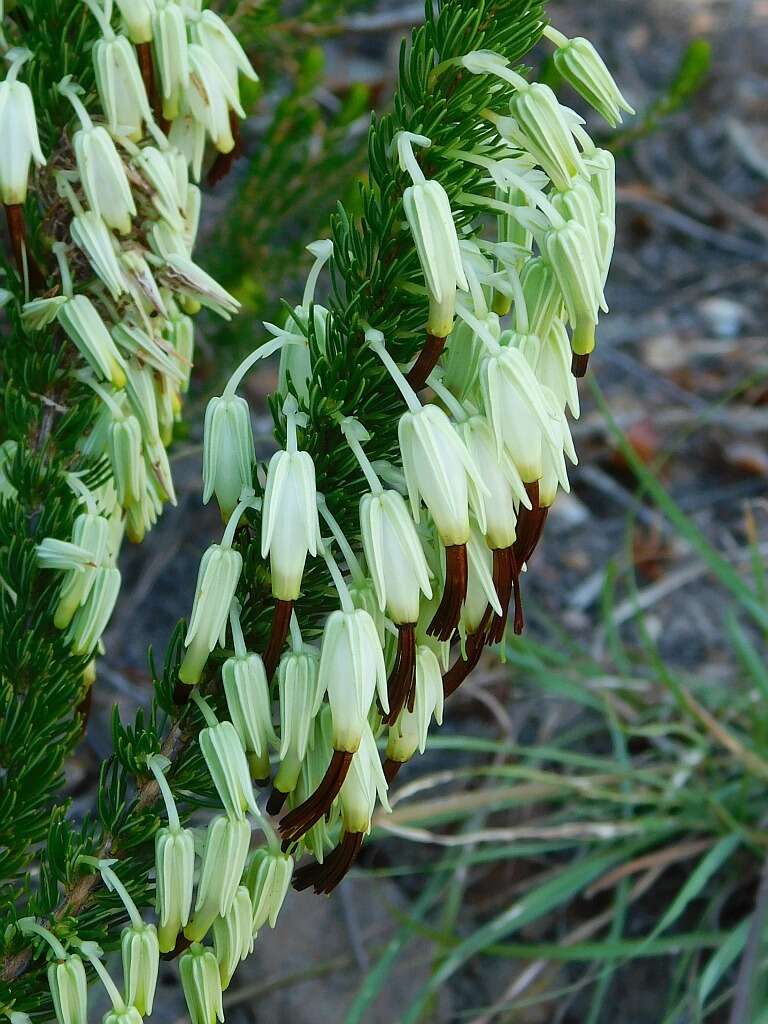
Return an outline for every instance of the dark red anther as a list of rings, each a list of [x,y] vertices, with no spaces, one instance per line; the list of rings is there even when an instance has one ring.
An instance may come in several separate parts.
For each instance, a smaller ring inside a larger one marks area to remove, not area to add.
[[[398,645],[395,663],[388,679],[388,686],[389,714],[383,719],[386,724],[394,724],[406,702],[411,703],[415,696],[416,652],[415,624],[398,624]]]
[[[450,640],[458,624],[467,591],[468,577],[467,552],[466,545],[452,545],[445,548],[446,560],[446,577],[444,590],[441,602],[426,632],[443,641]]]
[[[229,118],[230,130],[235,143],[233,149],[228,153],[219,153],[210,168],[206,179],[209,187],[215,186],[229,174],[234,163],[242,154],[242,145],[240,123],[238,116],[234,111],[230,111]]]
[[[583,378],[587,372],[589,360],[589,354],[578,354],[574,353],[572,356],[572,361],[571,372],[575,378]]]
[[[444,697],[449,697],[465,680],[477,665],[482,654],[485,644],[485,635],[482,631],[467,637],[466,644],[466,658],[459,658],[443,676],[443,683]]]
[[[288,634],[294,602],[277,599],[275,605],[269,642],[263,659],[267,680],[271,681],[278,664]]]
[[[540,507],[539,485],[537,481],[532,483],[526,483],[525,487],[531,502],[532,508],[528,509],[521,505],[518,514],[517,527],[517,538],[514,545],[514,553],[518,569],[528,562],[540,540],[548,512],[548,507]]]
[[[288,794],[282,792],[273,786],[272,790],[268,799],[266,806],[267,814],[274,816],[280,813],[286,801]]]
[[[406,375],[406,379],[412,388],[417,391],[424,387],[429,376],[436,365],[444,349],[446,339],[428,333],[426,342],[413,365]]]
[[[284,817],[278,827],[284,846],[293,844],[327,813],[340,790],[349,770],[353,754],[345,751],[334,751],[323,779],[313,794]]]
[[[402,762],[396,761],[387,757],[383,763],[383,772],[386,780],[389,786],[393,782],[402,766]]]
[[[345,833],[340,843],[324,860],[322,864],[313,863],[300,868],[294,873],[293,886],[299,892],[312,886],[316,894],[330,894],[343,879],[358,856],[363,844],[363,833]]]

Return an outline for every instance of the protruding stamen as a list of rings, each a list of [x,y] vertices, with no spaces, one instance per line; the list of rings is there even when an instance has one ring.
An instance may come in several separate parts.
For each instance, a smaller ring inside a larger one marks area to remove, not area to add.
[[[242,154],[243,149],[239,115],[234,110],[230,110],[229,115],[230,132],[234,141],[234,147],[227,153],[218,153],[207,175],[207,185],[212,188],[229,174],[234,163]]]
[[[329,811],[348,773],[353,754],[345,751],[334,751],[324,777],[314,793],[285,816],[280,825],[279,829],[284,848],[294,843]]]
[[[388,680],[388,694],[390,710],[389,715],[383,720],[389,724],[394,724],[406,702],[412,707],[415,693],[416,651],[415,624],[398,624],[398,645],[395,663]]]
[[[446,337],[440,337],[428,333],[425,343],[413,365],[406,375],[406,380],[413,390],[417,391],[424,387],[429,376],[437,364],[443,352],[446,341]]]
[[[443,676],[444,697],[449,697],[465,680],[477,665],[485,645],[485,633],[479,632],[468,637],[466,644],[466,658],[459,658]]]
[[[428,628],[428,633],[442,640],[449,640],[457,627],[467,591],[468,578],[467,545],[452,545],[445,548],[446,562],[446,579],[442,600]]]
[[[275,610],[273,616],[269,642],[263,658],[267,679],[271,680],[277,667],[281,653],[285,645],[289,629],[294,603],[293,601],[277,599],[275,603]]]
[[[538,482],[524,484],[531,501],[531,509],[527,509],[521,505],[518,516],[517,527],[517,538],[514,545],[514,553],[518,567],[522,567],[531,557],[540,539],[549,509],[540,505],[539,486]]]
[[[571,372],[575,378],[583,378],[587,372],[589,360],[589,353],[581,354],[574,353],[572,359]]]
[[[396,761],[387,757],[383,763],[383,772],[388,785],[392,784],[402,766],[403,762]]]
[[[310,864],[297,870],[292,883],[294,888],[299,892],[312,886],[316,894],[330,894],[343,879],[356,859],[362,847],[364,835],[359,833],[345,833],[341,842],[325,859],[322,864]]]

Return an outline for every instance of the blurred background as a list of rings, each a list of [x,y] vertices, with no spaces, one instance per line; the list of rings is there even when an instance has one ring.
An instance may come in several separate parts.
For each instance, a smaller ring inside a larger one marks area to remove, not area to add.
[[[381,818],[357,868],[331,899],[291,894],[274,933],[265,931],[226,995],[227,1021],[363,1022],[671,1022],[768,1021],[762,991],[768,883],[763,880],[768,769],[768,680],[766,630],[768,365],[764,329],[768,246],[768,1],[757,0],[568,0],[547,5],[552,22],[567,34],[585,34],[597,45],[638,114],[617,135],[600,137],[617,155],[620,220],[606,316],[573,433],[581,461],[553,511],[526,587],[528,626],[525,637],[510,641],[503,660],[489,656],[455,696],[427,754],[402,770],[391,794],[394,814]],[[352,201],[356,179],[365,174],[365,139],[370,109],[388,108],[402,37],[424,14],[421,3],[320,0],[291,4],[243,0],[224,5],[263,80],[251,95],[244,156],[207,198],[197,259],[244,302],[244,314],[226,327],[206,321],[184,433],[172,451],[181,499],[143,543],[125,555],[125,587],[108,636],[86,742],[72,766],[71,792],[80,813],[92,802],[99,761],[110,753],[109,714],[115,700],[128,712],[150,691],[146,647],[161,656],[176,621],[189,612],[199,556],[219,529],[216,509],[199,504],[202,409],[244,353],[265,339],[261,321],[280,318],[280,297],[295,302],[310,260],[302,246],[323,233],[336,200]],[[273,448],[265,398],[276,385],[276,367],[266,367],[248,379],[260,455]],[[167,1024],[186,1019],[170,968],[156,1018]],[[558,86],[544,48],[531,59],[549,83]],[[562,100],[583,112],[577,97],[563,88]],[[749,994],[758,1010],[743,1016]]]

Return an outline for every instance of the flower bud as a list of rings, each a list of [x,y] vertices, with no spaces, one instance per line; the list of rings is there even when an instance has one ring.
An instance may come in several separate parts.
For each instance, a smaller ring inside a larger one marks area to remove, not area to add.
[[[91,654],[99,640],[110,618],[120,590],[121,574],[115,566],[99,566],[94,572],[93,584],[86,600],[77,610],[72,618],[66,638],[74,654],[81,655]]]
[[[570,185],[572,178],[583,170],[578,150],[564,109],[549,86],[541,83],[531,83],[517,90],[510,103],[510,111],[516,125],[505,131],[501,126],[502,133],[531,154],[547,174],[557,189],[565,189]]]
[[[386,610],[395,623],[415,623],[418,617],[421,592],[429,599],[432,595],[427,563],[412,519],[402,496],[393,489],[376,494],[366,493],[360,501],[360,519],[363,544],[366,560],[375,588],[380,611]]]
[[[179,677],[182,682],[192,684],[198,682],[207,658],[216,645],[226,625],[229,610],[242,569],[242,557],[238,551],[215,544],[207,549],[200,563],[192,613],[185,639],[186,653],[179,671]]]
[[[486,488],[469,454],[445,413],[434,405],[428,405],[416,412],[407,412],[401,417],[398,430],[400,448],[413,517],[419,523],[420,497],[431,514],[444,545],[463,545],[468,540],[470,497],[476,514],[482,522],[485,515],[483,496]]]
[[[336,751],[354,752],[358,748],[374,696],[378,691],[379,700],[385,711],[389,710],[384,659],[374,623],[370,615],[361,609],[347,612],[340,610],[334,611],[327,619],[323,635],[319,673],[319,694],[327,692],[331,708],[333,725],[333,746]]]
[[[151,1014],[155,992],[159,963],[159,949],[157,932],[154,925],[143,923],[139,926],[131,925],[122,930],[121,941],[122,960],[126,1002],[134,1006],[141,1016]]]
[[[403,197],[404,211],[411,230],[430,298],[430,310],[427,329],[430,334],[443,338],[448,336],[453,326],[456,289],[468,290],[468,285],[462,264],[457,235],[449,200],[442,185],[434,180],[415,183],[406,189]]]
[[[105,127],[93,126],[82,128],[75,133],[73,141],[78,170],[86,197],[91,210],[102,218],[108,226],[125,235],[131,231],[131,218],[136,215],[136,209],[124,165],[113,141]]]
[[[221,397],[213,397],[206,408],[204,431],[203,472],[203,503],[207,504],[212,494],[216,494],[223,518],[227,520],[236,506],[243,487],[251,486],[254,457],[254,445],[249,406],[244,398],[226,393]]]
[[[278,685],[280,716],[280,730],[281,744],[279,753],[281,764],[275,779],[275,788],[283,793],[291,792],[295,788],[306,753],[313,721],[322,700],[322,693],[318,698],[319,660],[317,653],[309,649],[298,651],[290,651],[281,659],[278,669]]]
[[[115,301],[125,292],[125,283],[115,250],[115,242],[106,225],[99,215],[91,210],[78,214],[73,218],[70,230],[73,241],[84,253],[97,276],[105,284]],[[76,296],[73,302],[84,296]]]
[[[222,1005],[222,990],[219,969],[215,954],[211,949],[194,942],[180,958],[179,969],[183,990],[190,1016],[191,1024],[213,1024],[217,1020],[223,1024],[225,1018]]]
[[[263,847],[256,850],[252,856],[245,874],[244,880],[249,892],[252,910],[251,928],[254,938],[261,927],[268,923],[270,928],[274,928],[290,884],[294,865],[293,858],[289,855],[268,847]]]
[[[617,127],[622,121],[621,112],[635,113],[622,94],[600,55],[590,41],[582,37],[576,37],[568,40],[556,49],[554,56],[554,63],[558,71],[612,127]]]
[[[109,38],[104,38],[97,41],[92,49],[97,86],[102,107],[106,116],[110,133],[115,137],[127,131],[128,137],[132,142],[138,142],[142,136],[144,122],[151,123],[153,119],[141,73],[133,47],[126,37],[113,35]]]
[[[238,888],[229,913],[224,917],[218,917],[213,923],[213,935],[215,954],[218,964],[222,990],[227,988],[238,964],[247,957],[253,948],[252,911],[249,890],[242,884]]]
[[[103,321],[90,299],[84,295],[76,295],[57,310],[57,318],[68,337],[100,379],[108,381],[116,388],[123,388],[126,380],[126,366],[125,361],[115,345]]]
[[[316,556],[319,527],[314,463],[309,453],[300,451],[278,451],[272,457],[269,464],[263,502],[261,546],[262,557],[270,556],[272,592],[275,599],[289,601],[298,598],[307,555]]]
[[[152,17],[155,6],[154,0],[115,0],[125,25],[126,34],[132,43],[137,44],[152,42]]]
[[[74,953],[64,959],[51,962],[47,969],[48,982],[54,1006],[55,1014],[59,1024],[87,1024],[87,982],[85,970],[81,958]]]
[[[178,116],[180,100],[183,91],[188,88],[190,75],[186,26],[184,13],[181,7],[175,3],[162,3],[153,16],[154,50],[162,89],[163,115],[169,122]]]
[[[261,657],[255,653],[229,658],[222,667],[222,677],[229,713],[234,727],[247,755],[252,775],[257,779],[269,778],[270,773],[269,747],[278,743],[272,720],[272,704],[264,666]]]
[[[244,819],[247,809],[256,814],[257,810],[244,748],[233,722],[224,721],[202,729],[199,735],[200,748],[225,811],[231,818]],[[241,726],[254,726],[254,721],[244,722],[243,704],[248,698],[242,688],[238,688],[237,697],[240,704],[233,701]],[[253,682],[247,669],[236,682]],[[230,684],[228,701],[235,688]],[[237,662],[241,659],[229,659]],[[234,677],[230,674],[230,683]],[[252,709],[246,707],[246,713]],[[249,740],[255,738],[249,734]],[[266,678],[263,685],[266,689]]]
[[[491,548],[505,548],[513,544],[516,536],[515,526],[517,517],[516,510],[518,503],[530,504],[522,479],[514,463],[504,450],[499,454],[495,435],[488,420],[480,416],[473,416],[460,425],[460,430],[468,450],[489,492],[485,503],[486,515],[485,535]]]
[[[166,953],[174,948],[179,931],[188,924],[193,892],[194,860],[194,840],[192,831],[178,826],[169,826],[158,831],[155,842],[156,891],[156,909],[159,921],[158,930],[160,952]]]
[[[29,86],[16,80],[18,70],[25,59],[25,54],[12,64],[5,80],[0,83],[0,136],[4,141],[0,151],[0,201],[7,206],[22,205],[26,201],[30,164],[33,160],[39,166],[43,166],[46,162],[40,147],[33,98]]]
[[[222,815],[214,818],[208,826],[193,918],[183,930],[186,937],[197,942],[205,936],[216,917],[228,914],[234,900],[243,872],[247,856],[251,833],[249,822],[245,818],[235,819]]]
[[[136,1007],[131,1005],[118,1005],[113,1007],[104,1015],[102,1024],[142,1024],[142,1019],[141,1015]]]

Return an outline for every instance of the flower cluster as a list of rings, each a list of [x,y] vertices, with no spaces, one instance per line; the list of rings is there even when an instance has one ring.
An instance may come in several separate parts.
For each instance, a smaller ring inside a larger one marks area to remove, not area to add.
[[[612,154],[595,146],[576,113],[562,105],[548,86],[528,82],[495,53],[479,50],[453,62],[464,75],[490,76],[510,113],[481,112],[492,131],[475,150],[448,150],[439,156],[474,169],[477,185],[455,197],[462,208],[480,208],[496,226],[495,236],[459,230],[448,195],[437,177],[428,178],[418,158],[433,145],[427,136],[400,131],[391,151],[407,183],[403,195],[404,225],[421,269],[429,305],[425,345],[410,365],[400,367],[376,325],[363,324],[362,356],[380,360],[406,405],[398,426],[400,466],[371,462],[364,449],[370,437],[361,419],[336,413],[338,443],[359,466],[359,531],[348,538],[331,512],[306,444],[314,359],[325,355],[334,315],[314,300],[319,273],[333,254],[330,242],[317,242],[308,248],[315,257],[303,298],[282,327],[266,324],[273,339],[249,355],[207,410],[204,443],[205,501],[215,495],[226,525],[225,540],[204,555],[179,680],[194,686],[216,646],[227,647],[227,618],[230,614],[234,652],[222,672],[231,720],[245,746],[252,778],[269,779],[271,749],[279,762],[267,808],[273,815],[288,807],[278,826],[284,850],[314,855],[293,877],[294,888],[331,892],[356,858],[378,803],[387,811],[387,789],[402,764],[425,749],[429,724],[442,721],[443,703],[476,665],[485,646],[503,641],[512,604],[514,632],[524,629],[520,579],[536,548],[557,490],[568,489],[567,462],[577,462],[566,413],[579,416],[578,382],[592,350],[614,240],[614,170]],[[244,562],[232,526],[249,501],[261,530],[260,555],[268,560],[274,607],[269,638],[262,655],[245,649],[235,597]],[[235,393],[253,363],[279,350],[285,448],[275,453],[264,471],[256,465],[247,403]],[[592,46],[547,29],[561,74],[612,124],[629,108]],[[316,635],[310,612],[302,612],[302,582],[309,559],[324,561],[339,601]]]
[[[115,564],[123,534],[137,543],[154,524],[165,502],[177,501],[167,453],[188,384],[193,354],[194,316],[203,305],[228,319],[240,305],[191,259],[200,211],[199,181],[208,139],[221,160],[230,159],[237,144],[238,118],[245,116],[239,99],[239,76],[256,77],[239,43],[218,15],[195,2],[120,2],[114,16],[112,0],[85,0],[101,34],[92,47],[97,96],[87,96],[69,75],[57,84],[73,111],[72,131],[47,155],[41,151],[32,94],[19,77],[34,66],[34,53],[16,46],[5,55],[11,66],[0,88],[0,197],[5,207],[18,270],[28,297],[30,280],[39,279],[38,297],[21,304],[20,320],[27,333],[58,329],[73,347],[75,374],[99,399],[99,412],[79,447],[84,457],[109,464],[111,475],[93,493],[74,482],[88,510],[79,516],[67,541],[47,537],[40,549],[41,565],[65,572],[55,624],[68,630],[74,653],[91,654],[110,616],[121,580]],[[51,266],[44,271],[33,264],[26,245],[24,215],[31,165],[45,166],[47,156],[57,204]]]

